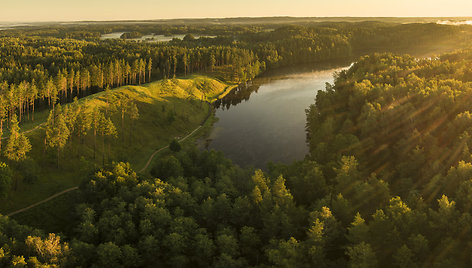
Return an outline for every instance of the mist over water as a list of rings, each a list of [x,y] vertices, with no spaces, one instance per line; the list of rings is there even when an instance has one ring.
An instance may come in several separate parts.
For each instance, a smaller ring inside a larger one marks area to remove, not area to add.
[[[450,25],[472,25],[472,20],[462,21],[453,21],[446,20],[442,21],[438,21],[437,24]]]
[[[29,23],[25,23],[9,22],[0,22],[0,30],[12,29],[16,27],[31,26],[33,25]]]

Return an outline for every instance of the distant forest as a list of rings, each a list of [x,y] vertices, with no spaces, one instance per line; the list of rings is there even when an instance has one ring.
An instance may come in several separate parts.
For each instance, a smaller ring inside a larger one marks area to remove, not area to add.
[[[470,150],[472,143],[472,50],[466,48],[472,35],[471,26],[453,26],[431,23],[398,24],[389,22],[321,23],[281,25],[115,25],[41,26],[0,31],[0,123],[6,122],[11,133],[17,133],[19,143],[12,147],[13,156],[27,157],[17,147],[29,147],[18,131],[18,121],[27,121],[36,109],[52,109],[48,122],[49,142],[56,141],[60,147],[62,129],[68,124],[62,114],[73,113],[77,100],[66,110],[59,105],[109,88],[183,76],[193,73],[205,74],[230,83],[244,83],[269,69],[340,59],[357,59],[351,68],[336,74],[335,82],[319,93],[307,112],[306,134],[310,152],[304,160],[289,165],[271,164],[267,170],[242,169],[217,152],[175,147],[170,155],[159,159],[149,175],[139,175],[126,163],[115,163],[96,170],[80,185],[71,232],[46,234],[40,230],[19,224],[5,216],[0,216],[0,267],[367,267],[472,267],[472,158]],[[101,34],[115,32],[209,34],[217,38],[195,38],[190,35],[164,43],[140,42],[122,39],[100,40]],[[104,149],[106,135],[116,135],[110,119],[98,113],[95,121],[102,125]],[[9,189],[5,186],[12,176],[12,167],[0,163],[0,190]],[[130,102],[118,107],[131,118],[138,112]],[[432,57],[432,53],[448,51],[462,49]],[[15,163],[20,159],[8,158],[8,163]]]
[[[17,113],[22,122],[22,113],[29,112],[34,113],[35,107],[51,106],[55,99],[60,103],[70,102],[75,96],[82,97],[109,87],[144,83],[156,79],[171,78],[192,73],[212,73],[224,81],[241,82],[251,79],[265,70],[271,68],[339,59],[348,59],[375,52],[405,52],[425,55],[440,51],[463,47],[471,40],[472,30],[467,26],[455,26],[432,24],[394,24],[375,22],[361,23],[319,23],[312,26],[284,25],[269,29],[274,25],[258,26],[220,26],[116,25],[97,25],[20,28],[0,31],[0,101],[6,100],[8,114]],[[175,39],[169,42],[154,43],[119,40],[99,40],[102,33],[127,30],[134,33],[159,33],[163,34],[190,33],[215,34],[216,38],[194,38],[189,34],[183,40]]]

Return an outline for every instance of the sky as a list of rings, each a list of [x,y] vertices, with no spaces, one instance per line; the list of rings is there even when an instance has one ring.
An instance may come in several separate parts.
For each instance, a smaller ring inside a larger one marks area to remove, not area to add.
[[[363,17],[443,17],[472,16],[472,0],[466,0],[0,0],[0,22],[58,21],[103,20],[135,20],[185,18],[208,18],[241,17],[284,16],[307,17],[333,17],[340,16]]]

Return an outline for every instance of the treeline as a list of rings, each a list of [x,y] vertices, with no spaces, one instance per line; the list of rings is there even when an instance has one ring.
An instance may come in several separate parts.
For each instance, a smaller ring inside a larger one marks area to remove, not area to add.
[[[123,143],[125,139],[125,122],[130,125],[139,118],[139,111],[137,106],[134,101],[125,95],[111,94],[105,96],[107,102],[105,107],[95,107],[91,110],[86,106],[78,102],[76,97],[72,104],[63,107],[59,105],[54,109],[50,111],[46,124],[46,128],[44,140],[45,149],[55,149],[57,152],[57,166],[59,166],[60,153],[68,143],[74,141],[84,146],[84,139],[89,135],[93,135],[93,160],[98,160],[97,153],[97,139],[101,138],[102,148],[102,166],[109,162],[111,153],[110,146],[111,141],[119,137]]]
[[[27,78],[18,84],[9,84],[6,80],[12,80],[8,73],[3,73],[4,82],[0,86],[0,101],[3,105],[0,109],[5,110],[2,114],[0,120],[10,119],[13,114],[17,114],[20,122],[26,116],[34,120],[35,104],[46,105],[51,108],[57,103],[66,103],[71,101],[75,97],[83,97],[95,92],[106,88],[115,87],[132,84],[139,84],[150,81],[151,77],[151,72],[152,60],[145,61],[141,59],[133,61],[131,65],[124,61],[120,61],[116,60],[104,65],[93,65],[84,69],[59,70],[56,76],[48,76],[46,72],[42,72],[35,70],[29,75],[26,69],[21,68],[13,71],[23,73]]]
[[[389,52],[422,54],[468,47],[472,34],[472,30],[469,26],[453,27],[448,25],[428,24],[391,24],[376,22],[363,22],[359,23],[322,23],[317,25],[307,26],[297,25],[281,26],[271,31],[264,31],[244,34],[239,37],[243,46],[251,48],[270,67],[277,66],[289,66],[297,64],[340,59],[354,58],[376,52]]]
[[[459,182],[452,183],[449,179],[441,179],[451,168],[457,166],[461,161],[470,162],[469,119],[470,108],[469,101],[472,95],[470,50],[458,53],[446,55],[434,60],[418,60],[409,56],[377,55],[363,58],[349,70],[339,74],[335,86],[317,95],[317,105],[309,109],[307,126],[312,158],[321,163],[337,162],[342,154],[355,155],[368,170],[384,177],[403,197],[413,188],[420,190],[427,200],[436,200],[444,190]]]
[[[169,46],[155,46],[148,44],[129,43],[120,41],[91,42],[32,37],[24,39],[10,38],[0,39],[0,96],[1,108],[0,121],[10,121],[12,115],[16,113],[20,122],[26,118],[34,120],[35,109],[45,107],[52,108],[57,103],[64,103],[71,102],[74,97],[80,98],[107,88],[144,83],[161,78],[172,78],[180,74],[184,75],[195,72],[212,72],[220,68],[228,69],[227,79],[233,81],[244,81],[252,78],[265,69],[265,64],[258,61],[256,55],[248,50],[231,47],[209,47],[189,48]]]
[[[152,34],[168,36],[178,34],[192,34],[207,35],[230,36],[252,32],[258,32],[273,28],[271,25],[253,24],[239,25],[223,24],[217,25],[208,22],[202,23],[182,24],[178,22],[176,23],[154,23],[150,22],[142,23],[123,23],[115,22],[117,23],[75,24],[66,25],[62,24],[36,25],[17,27],[0,31],[0,37],[29,37],[33,36],[50,37],[94,41],[99,40],[102,35],[117,32],[138,32],[144,35]]]
[[[142,33],[134,31],[135,32],[127,32],[123,33],[120,37],[122,39],[129,39],[140,38],[144,35]]]
[[[472,29],[467,26],[460,26],[440,25],[432,23],[426,24],[398,24],[374,22],[347,23],[322,23],[307,25],[281,25],[255,31],[248,31],[239,34],[223,35],[213,38],[205,38],[181,40],[172,40],[170,44],[178,46],[195,47],[221,44],[249,49],[258,56],[260,60],[265,62],[268,68],[272,68],[340,59],[350,59],[376,52],[386,52],[409,53],[424,56],[444,51],[467,47],[472,37]]]
[[[47,163],[46,151],[51,150],[56,151],[56,167],[60,168],[61,153],[66,147],[73,148],[72,143],[76,144],[77,149],[70,151],[67,158],[80,157],[85,159],[85,155],[90,155],[82,151],[80,147],[87,147],[84,143],[85,139],[92,140],[93,153],[88,157],[93,161],[102,165],[111,162],[112,155],[110,146],[115,140],[120,138],[121,147],[130,145],[131,141],[125,143],[125,137],[131,136],[131,128],[140,115],[139,110],[134,100],[123,94],[111,94],[108,90],[104,97],[107,103],[102,107],[96,106],[92,108],[83,103],[79,103],[76,97],[71,104],[63,106],[59,104],[55,105],[44,124],[45,134],[39,136],[43,138],[43,142],[36,141],[35,145],[39,147],[34,150],[42,152],[42,159],[32,158],[28,155],[33,148],[29,138],[20,129],[19,122],[14,112],[11,116],[8,138],[0,140],[0,153],[8,163],[8,166],[2,163],[8,171],[12,167],[14,172],[7,171],[4,176],[0,175],[0,197],[6,197],[12,188],[17,186],[19,178],[27,184],[35,183],[39,172],[38,162]],[[3,134],[2,121],[0,121],[0,134]],[[100,156],[97,152],[101,152]]]
[[[253,78],[260,73],[269,68],[339,59],[349,59],[365,52],[398,50],[405,51],[423,50],[449,44],[460,47],[470,39],[472,33],[471,28],[431,24],[417,24],[403,25],[380,23],[326,23],[309,26],[282,26],[268,31],[260,29],[255,30],[248,26],[239,32],[217,38],[185,38],[181,41],[175,40],[167,44],[163,43],[157,44],[119,40],[96,40],[90,41],[32,36],[23,38],[13,37],[0,37],[0,93],[9,105],[7,114],[17,113],[20,122],[30,113],[34,114],[34,108],[51,107],[55,102],[64,103],[69,102],[76,96],[80,98],[109,87],[144,83],[156,79],[173,77],[198,72],[210,72],[223,80],[240,83]],[[8,35],[13,36],[24,30],[13,30]]]

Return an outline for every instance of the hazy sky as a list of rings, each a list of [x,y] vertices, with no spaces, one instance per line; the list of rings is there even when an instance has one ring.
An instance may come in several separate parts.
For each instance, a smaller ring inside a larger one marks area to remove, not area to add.
[[[313,17],[336,16],[419,16],[423,17],[432,16],[472,16],[472,0],[466,0],[333,0],[0,0],[0,21],[54,21],[142,19],[191,18],[214,17],[233,17],[284,16],[308,16]]]

